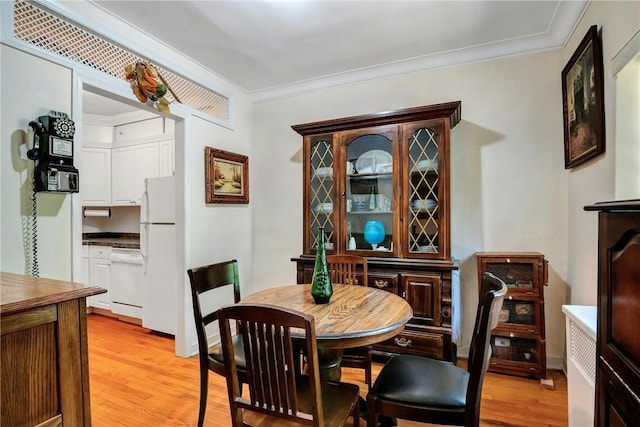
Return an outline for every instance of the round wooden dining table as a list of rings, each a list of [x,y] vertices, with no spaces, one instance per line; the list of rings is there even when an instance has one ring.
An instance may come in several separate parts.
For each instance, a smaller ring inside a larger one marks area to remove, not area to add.
[[[340,360],[343,349],[371,345],[388,339],[398,334],[413,315],[411,307],[403,298],[384,290],[355,285],[333,284],[333,294],[328,304],[315,304],[310,292],[311,284],[291,285],[266,289],[252,294],[242,299],[239,304],[267,304],[295,310],[313,315],[315,324],[321,377],[329,380],[340,381]]]

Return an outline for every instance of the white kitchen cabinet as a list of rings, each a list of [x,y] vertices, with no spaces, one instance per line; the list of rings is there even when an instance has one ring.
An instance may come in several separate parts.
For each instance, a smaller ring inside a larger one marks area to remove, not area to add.
[[[82,253],[81,266],[81,276],[80,281],[84,284],[88,286],[90,283],[90,276],[89,253],[89,245],[83,245],[81,255]]]
[[[112,152],[112,206],[123,206],[140,205],[142,194],[144,190],[144,178],[151,178],[159,176],[159,146],[157,142],[114,148]]]
[[[111,247],[105,246],[97,246],[89,245],[89,274],[90,280],[89,282],[91,286],[97,286],[106,289],[108,292],[89,297],[89,305],[93,307],[110,310],[110,296],[109,291],[110,287]]]
[[[83,206],[110,206],[112,201],[111,182],[112,163],[111,160],[111,149],[107,148],[90,148],[89,147],[81,149],[80,181],[80,193]]]
[[[174,138],[169,138],[158,141],[159,157],[159,176],[173,176],[175,169],[174,142]]]

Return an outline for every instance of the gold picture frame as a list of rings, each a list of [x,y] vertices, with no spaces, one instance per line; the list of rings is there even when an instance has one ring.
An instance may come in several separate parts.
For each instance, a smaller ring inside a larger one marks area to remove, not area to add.
[[[578,47],[562,71],[563,116],[564,122],[565,169],[573,168],[600,154],[605,152],[605,136],[603,74],[603,61],[601,41],[597,29],[597,25],[592,25]]]
[[[249,204],[248,157],[243,155],[229,152],[209,147],[205,147],[205,195],[206,203],[237,204]]]

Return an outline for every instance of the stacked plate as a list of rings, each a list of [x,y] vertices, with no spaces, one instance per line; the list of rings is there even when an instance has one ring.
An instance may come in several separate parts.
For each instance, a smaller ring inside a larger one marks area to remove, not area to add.
[[[415,210],[428,210],[433,209],[437,206],[437,202],[435,200],[431,199],[416,199],[412,201],[411,207]]]
[[[358,174],[379,173],[387,173],[392,172],[393,162],[392,154],[383,150],[371,150],[364,153],[356,160],[355,167]]]
[[[331,167],[320,167],[316,169],[315,174],[318,177],[328,177],[333,175],[333,168]]]
[[[316,213],[332,213],[333,209],[333,204],[331,203],[321,203],[314,206],[313,207],[313,211]]]
[[[436,159],[430,160],[432,159],[426,159],[424,160],[418,161],[415,165],[413,169],[415,171],[437,171],[438,169],[438,160]]]

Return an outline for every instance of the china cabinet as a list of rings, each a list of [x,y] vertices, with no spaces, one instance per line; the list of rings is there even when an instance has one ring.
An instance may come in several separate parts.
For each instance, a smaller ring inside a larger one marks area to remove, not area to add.
[[[623,201],[599,203],[585,207],[585,211],[598,211],[598,273],[596,367],[595,396],[595,426],[640,426],[640,333],[638,327],[638,304],[640,297],[640,199]]]
[[[450,225],[449,156],[450,130],[460,121],[461,101],[344,118],[291,126],[294,130],[303,136],[303,254],[291,260],[297,263],[297,283],[311,283],[318,231],[323,229],[326,253],[360,255],[368,258],[368,285],[388,290],[405,298],[412,305],[413,317],[401,334],[373,347],[378,354],[412,353],[450,360],[455,358],[455,339],[458,333],[453,298],[458,286],[457,263],[450,255]]]
[[[508,292],[503,302],[498,325],[493,331],[491,338],[492,354],[489,366],[490,371],[543,379],[546,378],[546,350],[544,306],[544,287],[548,282],[547,262],[542,254],[535,252],[520,252],[516,253],[477,253],[478,273],[479,290],[484,272],[491,272],[505,282],[508,288]]]

